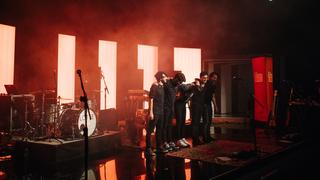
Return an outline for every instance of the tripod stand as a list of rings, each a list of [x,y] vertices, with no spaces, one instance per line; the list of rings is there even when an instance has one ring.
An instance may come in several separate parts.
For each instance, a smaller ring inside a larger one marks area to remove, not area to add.
[[[57,138],[56,131],[57,125],[57,121],[59,117],[59,108],[60,100],[59,96],[57,101],[57,98],[46,98],[46,94],[51,92],[55,92],[56,91],[48,90],[43,90],[41,96],[41,112],[40,125],[38,126],[40,130],[39,131],[40,136],[39,140],[44,139],[49,139],[50,142],[52,138],[62,143],[62,141]],[[46,100],[50,100],[49,99],[53,100],[54,103],[49,104]],[[53,127],[53,133],[52,130],[52,125]]]
[[[31,126],[30,122],[28,120],[28,114],[29,116],[28,107],[28,101],[27,97],[23,96],[22,96],[24,99],[24,105],[25,103],[24,110],[24,130],[23,128],[24,135],[25,137],[29,137],[30,134],[34,136],[35,132],[35,128]]]

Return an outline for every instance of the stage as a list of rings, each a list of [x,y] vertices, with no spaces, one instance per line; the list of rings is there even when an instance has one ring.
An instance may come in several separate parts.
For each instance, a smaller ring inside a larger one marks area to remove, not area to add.
[[[24,138],[15,138],[15,149],[13,157],[17,159],[28,159],[28,161],[49,164],[57,164],[62,163],[67,161],[76,160],[80,159],[84,157],[84,138],[79,138],[71,140],[65,140],[56,138],[48,138],[40,140],[32,140]],[[109,154],[117,151],[121,144],[120,139],[120,132],[116,131],[107,131],[102,134],[89,137],[89,160],[102,154]]]

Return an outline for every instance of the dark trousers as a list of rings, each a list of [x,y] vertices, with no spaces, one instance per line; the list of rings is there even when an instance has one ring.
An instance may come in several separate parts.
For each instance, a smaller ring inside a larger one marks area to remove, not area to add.
[[[203,137],[203,138],[205,142],[207,138],[206,135],[205,130],[207,127],[208,123],[208,119],[207,110],[205,106],[200,104],[193,104],[191,108],[192,127],[192,135],[193,145],[197,145],[200,143],[199,136],[200,138],[200,133]],[[202,126],[200,126],[200,123],[202,117]]]
[[[164,119],[163,134],[162,138],[163,142],[169,142],[173,140],[172,137],[172,130],[173,126],[172,128],[173,111],[171,108],[165,108],[164,111]]]
[[[182,102],[176,102],[175,105],[175,114],[177,130],[177,138],[178,140],[184,138],[185,136],[185,128],[186,112],[186,103]]]
[[[162,140],[163,124],[163,115],[154,115],[154,119],[152,120],[148,120],[146,130],[146,148],[150,148],[152,147],[151,140],[151,135],[154,130],[155,126],[156,128],[156,148],[159,149],[162,144]]]
[[[212,124],[212,116],[213,110],[211,104],[205,104],[205,107],[208,119],[207,124],[205,126],[205,141],[209,140],[210,136],[210,128]]]

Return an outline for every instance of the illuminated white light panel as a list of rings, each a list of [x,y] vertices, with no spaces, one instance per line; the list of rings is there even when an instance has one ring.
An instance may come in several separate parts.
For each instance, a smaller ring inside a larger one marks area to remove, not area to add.
[[[57,95],[61,97],[61,103],[67,103],[74,102],[75,82],[75,42],[76,38],[75,36],[59,34],[58,39],[58,74]]]
[[[174,48],[174,70],[177,71],[182,71],[185,75],[186,79],[186,83],[190,83],[194,81],[195,78],[199,78],[199,75],[201,71],[201,49],[197,48]],[[186,108],[187,112],[186,113],[186,120],[190,118],[190,115],[189,108]]]
[[[201,71],[201,49],[197,48],[174,48],[174,70],[177,71],[181,71],[185,74],[186,80],[187,83],[195,81],[194,80],[194,78],[199,78],[199,75]]]
[[[99,78],[101,78],[100,83],[100,109],[102,110],[110,108],[116,108],[116,85],[117,75],[116,77],[117,72],[116,68],[117,62],[117,42],[99,40],[99,67],[101,68],[101,72],[102,72],[105,79],[108,91],[106,91],[106,99],[105,96],[105,85],[102,76]]]
[[[152,84],[155,80],[154,76],[158,70],[158,47],[154,46],[144,45],[138,45],[138,69],[144,70],[143,71],[143,89],[149,91]]]
[[[15,27],[2,24],[0,24],[0,93],[7,93],[4,86],[6,84],[13,84],[14,78],[14,61],[15,41]]]

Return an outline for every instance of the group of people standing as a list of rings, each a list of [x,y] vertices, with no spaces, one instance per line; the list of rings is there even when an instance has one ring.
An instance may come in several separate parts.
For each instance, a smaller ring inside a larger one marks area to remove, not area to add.
[[[151,85],[149,96],[150,100],[149,105],[149,110],[146,131],[146,154],[153,154],[151,139],[151,135],[156,127],[155,138],[156,136],[156,152],[161,153],[165,153],[177,150],[191,146],[185,138],[186,105],[188,104],[191,110],[192,140],[192,145],[196,146],[203,143],[210,143],[213,139],[210,135],[210,127],[212,122],[213,114],[218,109],[215,98],[216,85],[217,87],[218,73],[213,72],[208,75],[208,73],[204,71],[200,73],[200,78],[196,78],[195,81],[189,84],[183,84],[186,80],[184,74],[181,72],[176,73],[173,78],[169,78],[165,72],[160,71],[155,74],[156,81]],[[173,136],[173,119],[176,119],[176,126],[177,130],[175,139]]]

